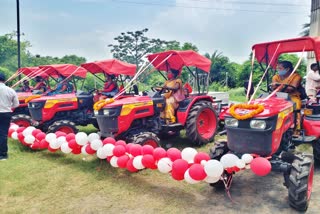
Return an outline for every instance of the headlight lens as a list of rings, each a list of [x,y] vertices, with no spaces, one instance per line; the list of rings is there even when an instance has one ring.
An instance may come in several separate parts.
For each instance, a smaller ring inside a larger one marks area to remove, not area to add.
[[[98,111],[95,110],[94,113],[94,115],[98,115]]]
[[[261,130],[266,128],[266,122],[263,120],[253,120],[251,121],[250,122],[250,127],[254,129],[261,129]]]
[[[238,127],[238,120],[234,118],[226,118],[225,121],[225,125],[231,127]]]
[[[109,116],[110,112],[108,109],[104,109],[103,112],[103,113],[105,116]]]

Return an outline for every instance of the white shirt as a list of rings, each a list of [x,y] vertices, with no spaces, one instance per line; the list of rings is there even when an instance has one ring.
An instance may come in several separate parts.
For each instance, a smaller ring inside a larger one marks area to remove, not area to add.
[[[19,102],[18,97],[15,91],[9,87],[7,87],[4,83],[0,82],[0,113],[3,113],[12,112],[12,108],[15,108],[19,106]]]
[[[309,70],[306,77],[306,88],[305,86],[306,91],[313,90],[317,90],[316,87],[320,87],[320,75],[318,71]]]

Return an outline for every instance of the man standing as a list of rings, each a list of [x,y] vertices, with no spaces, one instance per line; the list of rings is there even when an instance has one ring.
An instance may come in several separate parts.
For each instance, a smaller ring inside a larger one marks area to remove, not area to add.
[[[15,108],[19,106],[19,102],[18,97],[15,91],[4,84],[5,78],[4,74],[0,73],[0,126],[0,161],[2,160],[6,160],[8,157],[8,148],[7,144],[8,130],[10,125],[12,108]]]
[[[317,100],[316,99],[317,92],[320,88],[320,77],[318,65],[317,63],[312,63],[310,67],[310,69],[312,70],[308,71],[306,78],[306,92],[308,97],[313,101]]]

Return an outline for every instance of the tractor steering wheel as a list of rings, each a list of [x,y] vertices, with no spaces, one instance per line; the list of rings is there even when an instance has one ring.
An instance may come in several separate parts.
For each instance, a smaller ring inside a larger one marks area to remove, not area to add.
[[[281,85],[285,86],[279,91],[282,92],[286,92],[286,88],[287,90],[288,88],[293,90],[295,91],[296,89],[297,88],[289,84],[272,83],[268,85],[269,90],[271,91],[275,90],[273,88],[273,86],[279,87]]]
[[[151,90],[154,92],[158,92],[160,94],[166,93],[170,91],[170,89],[163,87],[151,87]]]

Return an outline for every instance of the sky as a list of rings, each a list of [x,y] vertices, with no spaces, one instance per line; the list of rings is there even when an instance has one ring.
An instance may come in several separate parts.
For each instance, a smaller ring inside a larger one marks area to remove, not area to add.
[[[150,38],[158,38],[169,41],[175,40],[181,43],[190,42],[197,46],[201,54],[218,51],[234,62],[241,63],[248,59],[253,44],[297,37],[302,30],[302,25],[309,22],[311,0],[20,0],[20,15],[21,41],[28,40],[32,46],[29,50],[34,55],[61,57],[65,55],[75,54],[86,58],[88,62],[93,61],[112,58],[108,44],[116,44],[115,38],[122,32],[141,30],[145,28],[150,29],[145,35]],[[0,0],[0,35],[13,32],[17,29],[16,8],[16,0]]]

